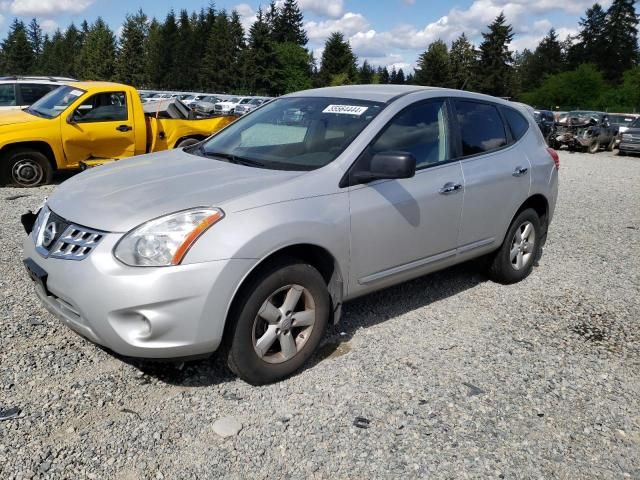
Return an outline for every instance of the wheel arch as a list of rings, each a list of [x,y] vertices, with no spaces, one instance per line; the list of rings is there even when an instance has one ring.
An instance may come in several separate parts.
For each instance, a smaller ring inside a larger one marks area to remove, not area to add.
[[[55,154],[53,148],[46,141],[25,141],[8,144],[0,148],[0,158],[4,158],[11,151],[22,149],[33,149],[38,151],[47,157],[53,170],[57,171],[57,166]]]
[[[235,291],[226,313],[224,334],[226,338],[231,326],[230,318],[239,307],[239,301],[243,296],[248,284],[258,275],[283,260],[292,258],[307,262],[319,271],[327,284],[328,291],[332,302],[330,324],[338,323],[341,313],[344,283],[343,276],[335,256],[325,248],[315,244],[307,243],[299,243],[282,247],[268,254],[255,265],[245,276]]]
[[[207,136],[198,134],[190,134],[181,137],[176,140],[171,148],[171,149],[175,149],[182,141],[189,139],[194,139],[198,141],[206,140]]]
[[[523,211],[530,208],[536,211],[539,217],[542,228],[543,245],[545,243],[549,224],[549,203],[547,198],[543,195],[538,193],[532,195],[526,200],[522,204],[513,215],[509,225],[513,222],[516,217]]]

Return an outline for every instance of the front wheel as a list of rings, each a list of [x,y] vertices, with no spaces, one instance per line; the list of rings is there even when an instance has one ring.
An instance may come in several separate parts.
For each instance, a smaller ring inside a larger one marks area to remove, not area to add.
[[[0,175],[2,183],[6,183],[10,186],[23,187],[35,187],[48,184],[52,181],[53,173],[53,169],[47,157],[41,151],[25,148],[21,148],[10,151],[4,159],[0,159]]]
[[[499,283],[506,284],[516,283],[526,278],[532,271],[535,261],[539,257],[541,245],[540,241],[541,233],[540,219],[536,211],[532,209],[527,209],[519,213],[512,223],[501,247],[494,255],[489,268],[489,275],[491,279]]]
[[[234,373],[247,382],[256,385],[266,384],[286,378],[299,369],[315,351],[322,339],[328,322],[331,303],[326,284],[320,273],[311,265],[294,260],[284,261],[265,270],[246,286],[235,310],[227,321],[232,322],[228,338],[227,364]]]
[[[587,151],[588,153],[593,154],[597,153],[600,149],[600,142],[597,140],[595,140],[588,146]]]
[[[200,140],[193,138],[188,138],[181,140],[176,146],[177,149],[184,148],[198,144]]]

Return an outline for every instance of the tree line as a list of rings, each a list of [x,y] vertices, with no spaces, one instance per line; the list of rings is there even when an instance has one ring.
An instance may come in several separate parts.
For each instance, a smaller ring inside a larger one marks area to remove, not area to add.
[[[411,84],[457,88],[517,99],[542,107],[567,106],[586,108],[640,107],[640,75],[638,41],[638,21],[633,0],[614,0],[609,10],[596,3],[581,17],[579,35],[561,40],[553,28],[535,49],[515,52],[509,48],[515,35],[504,14],[500,14],[486,29],[477,47],[463,34],[449,45],[441,40],[434,41],[420,56],[414,72],[372,65],[366,60],[360,64],[349,43],[339,31],[327,38],[321,59],[316,59],[307,47],[308,40],[303,17],[296,0],[285,0],[282,4],[270,3],[267,8],[258,10],[256,20],[246,32],[237,11],[216,10],[213,4],[196,12],[171,10],[162,21],[148,17],[142,10],[126,16],[119,38],[100,17],[93,23],[72,24],[50,35],[44,34],[36,19],[27,24],[15,18],[7,36],[0,45],[0,71],[14,75],[59,75],[85,79],[121,81],[141,88],[277,95],[312,87],[360,83]]]

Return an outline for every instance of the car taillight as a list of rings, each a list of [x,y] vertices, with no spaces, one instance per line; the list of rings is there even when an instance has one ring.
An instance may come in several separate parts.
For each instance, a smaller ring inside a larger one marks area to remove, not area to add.
[[[549,154],[553,160],[557,169],[559,170],[560,166],[560,159],[558,154],[557,151],[552,148],[548,147],[547,150]]]

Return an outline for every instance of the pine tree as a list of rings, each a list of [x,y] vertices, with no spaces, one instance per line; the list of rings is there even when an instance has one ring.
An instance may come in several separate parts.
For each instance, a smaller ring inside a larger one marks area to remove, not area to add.
[[[369,61],[365,60],[364,61],[358,72],[358,82],[361,84],[369,84],[373,83],[375,71],[368,62]]]
[[[222,10],[217,15],[208,40],[207,49],[202,64],[202,73],[207,89],[217,91],[222,93],[230,91],[233,84],[233,77],[238,74],[234,70],[236,59],[233,50],[233,43],[231,35],[229,18],[226,11]]]
[[[175,46],[178,41],[178,25],[176,16],[174,11],[170,10],[165,19],[160,29],[160,35],[163,46],[159,56],[159,67],[162,72],[160,86],[162,88],[169,89],[174,88],[173,86],[181,68],[182,68],[183,59],[177,58]]]
[[[275,43],[274,46],[277,57],[277,67],[275,89],[273,93],[279,95],[307,89],[312,87],[312,59],[310,53],[305,48],[298,44],[291,42]]]
[[[282,43],[288,42],[297,44],[304,47],[308,42],[308,38],[304,28],[304,19],[296,0],[285,0],[282,6],[278,11],[274,20],[272,37],[274,41]]]
[[[146,75],[145,68],[145,45],[147,40],[148,30],[148,18],[141,9],[134,15],[127,15],[121,33],[119,49],[116,65],[116,77],[121,82],[139,87],[143,87],[148,86],[149,82]]]
[[[397,71],[395,65],[394,65],[391,70],[389,83],[392,84],[396,84],[397,82]]]
[[[511,95],[513,76],[513,62],[512,53],[509,49],[509,45],[513,38],[513,30],[511,26],[507,24],[505,15],[502,12],[489,27],[489,31],[482,34],[484,40],[480,46],[479,62],[477,71],[480,91],[495,96],[507,96]]]
[[[42,54],[36,70],[37,73],[50,76],[71,76],[71,72],[66,69],[64,64],[65,60],[64,53],[64,36],[58,28],[51,38],[46,34],[43,40]]]
[[[356,58],[348,41],[345,41],[343,33],[338,32],[333,32],[326,41],[324,50],[322,56],[320,72],[319,72],[321,84],[326,86],[331,85],[349,84],[355,81],[357,74]]]
[[[604,64],[606,37],[605,38],[606,13],[600,4],[596,3],[590,8],[586,10],[585,17],[580,20],[579,24],[581,28],[578,37],[579,41],[571,48],[569,55],[570,64],[577,66],[581,64],[591,63],[600,67]]]
[[[456,89],[471,89],[474,87],[473,78],[473,73],[476,66],[477,58],[477,54],[473,46],[469,41],[463,32],[452,44],[449,54],[449,64],[450,86]]]
[[[145,47],[145,77],[149,82],[151,88],[162,88],[165,76],[165,73],[162,69],[161,62],[163,54],[163,49],[167,47],[163,44],[162,27],[158,21],[154,18],[149,25],[149,30]]]
[[[605,53],[602,63],[603,71],[605,78],[612,82],[617,83],[621,81],[625,71],[630,69],[638,63],[638,17],[636,13],[633,0],[614,0],[607,13],[604,29],[604,35],[606,42],[604,47]]]
[[[116,41],[114,34],[101,17],[98,17],[87,33],[82,49],[79,55],[80,72],[83,79],[90,80],[110,80],[114,77],[115,71]]]
[[[394,83],[401,85],[405,84],[405,80],[406,81],[404,72],[402,68],[401,68],[397,71],[396,82]]]
[[[54,56],[56,59],[59,70],[52,72],[45,72],[49,74],[56,74],[78,78],[82,76],[80,72],[79,63],[79,57],[78,53],[82,51],[84,40],[84,35],[72,22],[63,35],[56,39],[55,34],[52,40],[53,44]]]
[[[198,77],[199,70],[197,62],[186,62],[182,59],[196,58],[196,42],[194,30],[196,26],[192,21],[188,11],[184,9],[180,12],[176,36],[176,42],[173,47],[174,53],[172,60],[173,77],[171,83],[171,88],[186,90],[193,88],[194,79]]]
[[[449,54],[447,46],[442,40],[437,40],[430,45],[427,50],[421,54],[417,62],[415,73],[415,81],[418,85],[422,85],[438,87],[449,87],[451,80],[449,72]]]
[[[35,57],[32,48],[29,42],[25,25],[21,20],[14,19],[7,37],[2,43],[3,63],[2,68],[5,74],[16,75],[24,75],[29,74],[34,66]]]
[[[554,74],[561,72],[563,68],[563,57],[562,46],[558,38],[556,31],[552,28],[539,44],[534,53],[537,58],[540,75],[542,76]]]
[[[379,67],[378,70],[378,79],[380,84],[389,84],[390,82],[390,75],[387,67],[386,66],[384,67]]]
[[[36,62],[38,61],[42,53],[43,47],[43,34],[42,29],[37,21],[34,17],[29,24],[27,32],[28,38],[31,45],[34,56]]]
[[[412,85],[416,83],[415,82],[414,75],[410,73],[410,74],[407,75],[405,83],[408,85]]]
[[[275,91],[277,80],[276,76],[277,54],[271,40],[271,30],[269,25],[266,20],[266,16],[259,7],[257,14],[257,18],[251,27],[249,33],[248,48],[246,54],[245,72],[247,86],[253,94],[270,94]]]

